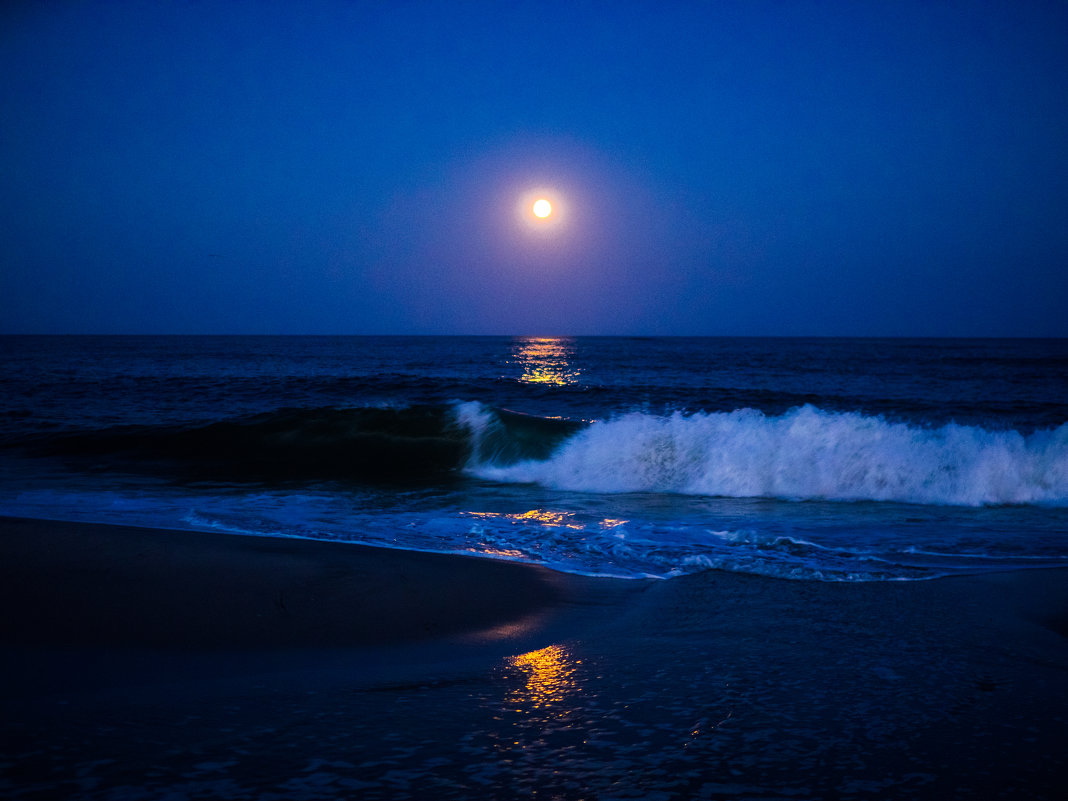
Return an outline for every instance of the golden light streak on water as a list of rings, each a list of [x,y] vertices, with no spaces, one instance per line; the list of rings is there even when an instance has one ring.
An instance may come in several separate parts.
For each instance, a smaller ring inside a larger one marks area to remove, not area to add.
[[[477,548],[467,548],[467,552],[483,556],[505,559],[521,559],[525,555],[522,551],[514,549],[502,549],[489,546],[481,546]]]
[[[474,512],[470,511],[462,512],[466,516],[487,520],[500,520],[523,524],[531,523],[577,530],[584,530],[588,525],[577,520],[576,513],[556,511],[545,509],[535,509],[520,513]],[[596,526],[601,529],[609,529],[627,523],[626,519],[618,519],[606,518],[596,522]]]
[[[530,337],[516,341],[513,351],[514,359],[524,370],[519,380],[523,383],[556,386],[565,386],[576,382],[581,372],[572,364],[573,352],[573,342],[570,338],[556,337]]]

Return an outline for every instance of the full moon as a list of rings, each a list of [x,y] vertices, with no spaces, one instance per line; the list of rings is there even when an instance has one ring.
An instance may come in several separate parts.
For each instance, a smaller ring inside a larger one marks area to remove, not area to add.
[[[573,221],[573,205],[566,192],[559,187],[548,183],[530,185],[515,196],[513,210],[517,224],[532,236],[534,241],[548,242],[553,241],[562,241],[560,238]]]

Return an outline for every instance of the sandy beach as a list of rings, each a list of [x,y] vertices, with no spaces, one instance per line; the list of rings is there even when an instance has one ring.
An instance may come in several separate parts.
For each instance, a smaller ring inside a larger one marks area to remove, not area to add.
[[[7,519],[0,520],[0,647],[4,668],[0,793],[9,798],[719,798],[1057,798],[1068,783],[1063,744],[1068,725],[1068,571],[1038,570],[916,582],[837,584],[778,580],[712,571],[665,581],[589,579],[513,563],[308,541]]]

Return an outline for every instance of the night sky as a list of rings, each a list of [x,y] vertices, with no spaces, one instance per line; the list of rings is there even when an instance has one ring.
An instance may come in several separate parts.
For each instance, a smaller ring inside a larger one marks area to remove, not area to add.
[[[0,327],[2,333],[285,333],[1068,336],[1068,3],[708,3],[6,3],[0,15]],[[528,208],[539,196],[551,200],[554,214],[539,224]]]

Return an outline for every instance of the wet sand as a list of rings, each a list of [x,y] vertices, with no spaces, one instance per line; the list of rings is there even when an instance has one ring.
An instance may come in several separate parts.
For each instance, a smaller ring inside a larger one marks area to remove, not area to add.
[[[7,519],[0,524],[0,557],[3,573],[0,601],[11,612],[0,624],[6,642],[45,645],[83,645],[177,649],[273,649],[299,647],[343,647],[407,641],[506,624],[559,601],[566,588],[565,577],[548,570],[518,564],[314,541]]]
[[[0,795],[12,798],[700,798],[1061,798],[1068,779],[1063,746],[1068,724],[1068,570],[1039,570],[917,582],[825,585],[711,571],[664,582],[585,579],[524,565],[319,542],[0,519],[0,653],[3,669]]]

